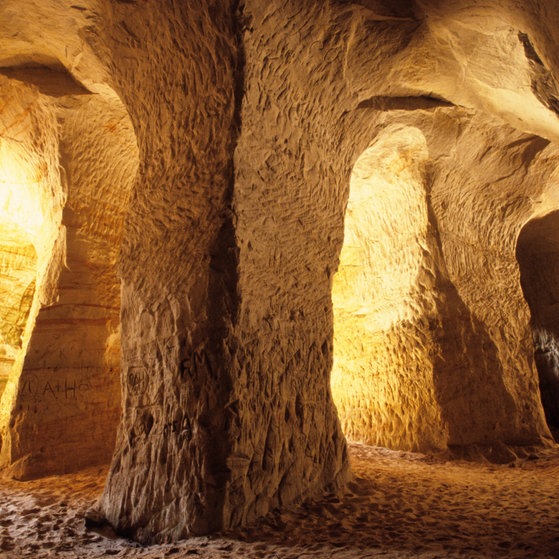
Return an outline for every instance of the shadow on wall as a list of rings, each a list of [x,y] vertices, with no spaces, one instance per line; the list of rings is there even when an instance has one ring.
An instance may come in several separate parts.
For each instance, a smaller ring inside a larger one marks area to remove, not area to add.
[[[517,258],[520,268],[522,289],[530,309],[535,361],[538,373],[541,398],[547,422],[557,439],[559,428],[559,210],[540,218],[531,220],[521,230],[517,244]]]
[[[475,456],[478,448],[489,459],[497,462],[510,460],[513,456],[504,448],[504,444],[527,444],[534,441],[515,440],[515,434],[509,437],[507,432],[508,420],[517,414],[515,403],[504,382],[504,371],[497,347],[490,335],[486,324],[476,318],[461,298],[456,288],[449,279],[443,262],[436,276],[434,289],[436,294],[437,317],[433,340],[437,348],[433,355],[433,378],[436,401],[440,407],[442,420],[447,430],[447,447],[458,455]]]

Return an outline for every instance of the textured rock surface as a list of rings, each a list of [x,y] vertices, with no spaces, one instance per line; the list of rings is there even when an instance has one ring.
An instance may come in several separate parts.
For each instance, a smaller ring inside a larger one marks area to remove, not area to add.
[[[15,407],[22,365],[40,305],[47,302],[51,294],[45,285],[50,277],[50,265],[53,255],[61,251],[59,239],[62,206],[65,198],[58,169],[58,140],[56,114],[53,104],[39,95],[37,91],[1,77],[0,84],[3,105],[0,155],[1,159],[1,190],[0,213],[2,221],[1,261],[2,317],[1,339],[2,357],[0,408],[0,434],[2,463],[12,463],[12,435],[18,427],[12,414]]]
[[[127,224],[121,263],[122,289],[122,368],[124,411],[122,427],[102,504],[103,511],[119,530],[129,532],[141,540],[170,539],[221,529],[228,475],[227,462],[232,442],[231,357],[224,341],[236,312],[236,264],[229,207],[232,184],[232,152],[234,147],[237,50],[233,5],[226,2],[218,5],[151,2],[144,11],[132,6],[117,7],[109,34],[114,33],[113,47],[120,90],[135,127],[140,150],[140,174]]]
[[[40,209],[49,234],[14,242],[17,228],[5,225],[0,243],[0,290],[11,294],[1,305],[4,369],[11,370],[2,406],[2,459],[18,477],[64,471],[109,457],[118,416],[118,353],[123,412],[101,510],[118,530],[143,541],[168,540],[245,524],[271,510],[341,485],[349,477],[345,436],[403,449],[472,451],[477,447],[499,459],[507,456],[506,445],[543,444],[550,438],[539,396],[532,335],[535,339],[540,376],[556,345],[554,263],[535,273],[554,248],[559,121],[557,117],[559,60],[556,50],[559,9],[549,2],[367,1],[178,2],[6,0],[0,8],[0,64],[6,100],[1,117],[21,114],[23,148],[36,172],[36,158],[46,161],[43,172],[51,196]],[[551,388],[543,398],[549,420],[553,401]],[[57,165],[65,169],[66,201]]]
[[[335,362],[333,371],[332,388],[346,435],[350,438],[384,446],[412,449],[446,448],[448,426],[441,416],[441,408],[436,396],[434,359],[440,351],[432,326],[439,317],[437,309],[437,247],[427,193],[429,153],[425,137],[419,128],[406,126],[388,126],[363,153],[355,164],[350,184],[350,196],[345,216],[345,234],[339,269],[334,279],[333,300],[335,314],[334,337]]]

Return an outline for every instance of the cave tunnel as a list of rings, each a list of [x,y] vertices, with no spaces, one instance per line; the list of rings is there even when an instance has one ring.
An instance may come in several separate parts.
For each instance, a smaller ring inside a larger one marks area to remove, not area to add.
[[[559,349],[558,345],[559,319],[557,312],[559,308],[559,290],[557,283],[559,268],[559,212],[552,212],[542,217],[532,219],[523,227],[518,237],[517,256],[521,274],[521,285],[531,313],[531,324],[534,347],[534,360],[538,373],[540,393],[546,419],[556,438],[559,427]]]

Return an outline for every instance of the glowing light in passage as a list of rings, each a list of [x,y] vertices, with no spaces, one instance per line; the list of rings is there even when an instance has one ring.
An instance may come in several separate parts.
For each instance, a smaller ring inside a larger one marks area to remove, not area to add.
[[[422,134],[417,129],[407,128],[368,148],[355,164],[350,183],[350,192],[345,221],[344,244],[340,257],[339,271],[335,277],[333,289],[333,307],[362,318],[368,330],[386,330],[398,321],[410,318],[410,297],[422,258],[422,241],[425,237],[427,228],[427,209],[425,201],[421,163],[426,157],[426,149]]]
[[[38,163],[20,143],[14,140],[0,139],[0,396],[6,391],[2,401],[7,402],[16,388],[15,382],[9,382],[12,371],[21,369],[26,345],[29,335],[26,331],[31,309],[35,296],[38,273],[38,254],[45,243],[45,216],[41,203],[43,198],[42,179]]]
[[[414,350],[406,343],[409,327],[418,317],[418,276],[424,260],[428,227],[428,215],[424,177],[424,165],[428,155],[424,136],[418,129],[406,127],[387,131],[359,157],[354,167],[350,184],[350,194],[345,219],[344,241],[338,271],[334,278],[332,294],[334,313],[334,364],[331,377],[332,393],[344,431],[349,438],[392,447],[412,447],[414,443],[404,439],[410,431],[406,426],[404,417],[414,417],[402,408],[407,399],[406,391],[410,385],[404,354]],[[429,371],[428,356],[419,356],[414,366]]]
[[[37,165],[30,161],[27,152],[14,141],[0,141],[0,223],[4,226],[15,226],[27,235],[27,242],[32,241],[37,247],[45,219],[39,192],[39,185],[42,179],[40,170]]]

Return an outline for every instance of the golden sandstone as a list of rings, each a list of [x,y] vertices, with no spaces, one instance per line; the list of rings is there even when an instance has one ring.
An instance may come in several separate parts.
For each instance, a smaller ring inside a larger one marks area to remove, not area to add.
[[[351,476],[346,439],[399,451],[506,462],[555,447],[552,431],[559,426],[559,117],[559,4],[551,0],[326,0],[239,1],[119,0],[3,0],[0,7],[0,462],[4,475],[19,481],[111,463],[98,512],[116,530],[144,543],[166,542],[249,525],[270,512],[346,488]]]

